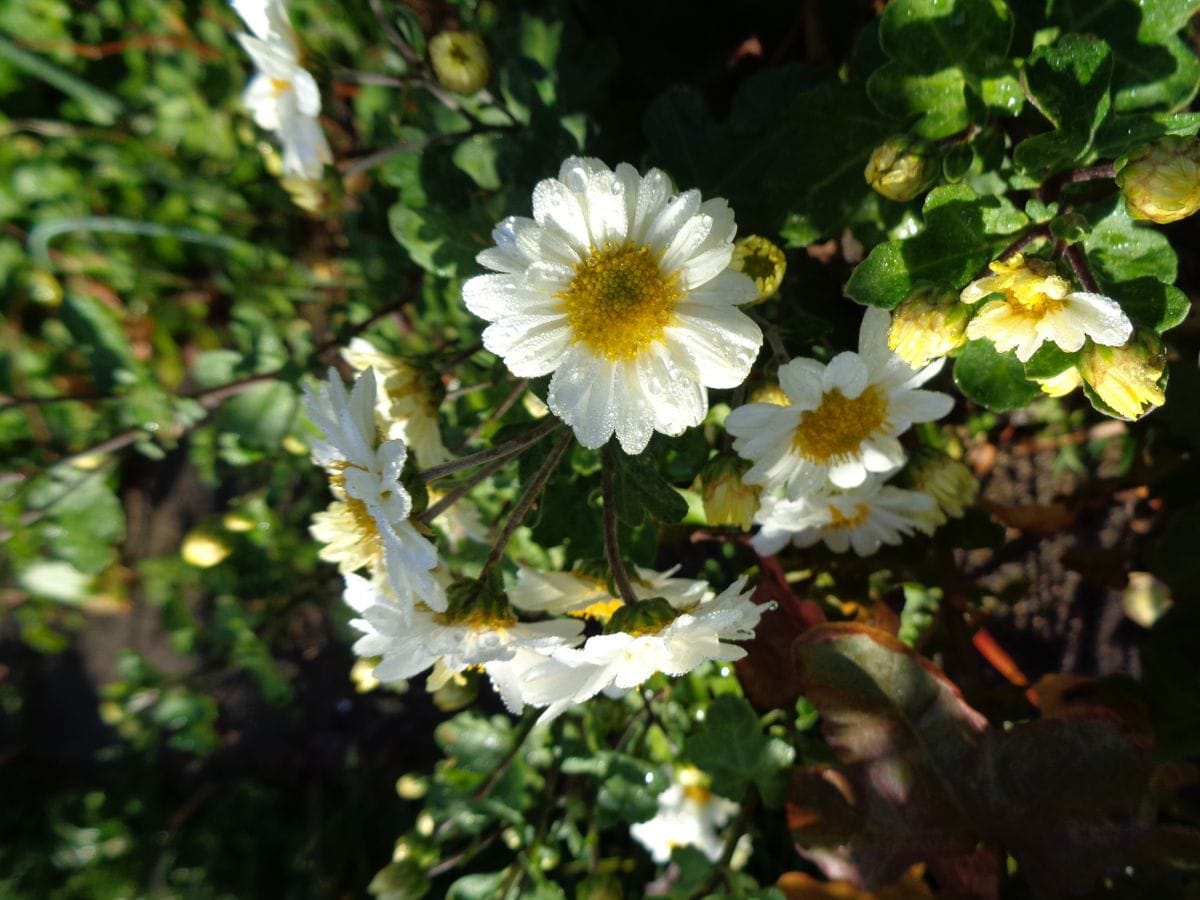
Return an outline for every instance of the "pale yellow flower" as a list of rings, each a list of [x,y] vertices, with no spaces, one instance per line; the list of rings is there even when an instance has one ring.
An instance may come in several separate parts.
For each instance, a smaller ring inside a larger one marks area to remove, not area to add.
[[[913,199],[932,183],[939,169],[939,161],[933,146],[926,141],[907,135],[896,135],[889,138],[874,150],[864,171],[864,177],[868,184],[881,195],[894,201],[903,202]]]
[[[1045,395],[1056,398],[1065,396],[1079,387],[1082,383],[1082,378],[1077,368],[1073,366],[1056,375],[1044,378],[1034,378]]]
[[[961,299],[969,305],[987,300],[968,325],[966,334],[969,340],[986,339],[992,341],[999,353],[1015,349],[1018,360],[1026,363],[1047,339],[1066,352],[1079,351],[1087,338],[1107,346],[1118,346],[1126,342],[1132,332],[1132,324],[1115,300],[1099,294],[1072,291],[1070,283],[1058,274],[1051,263],[1038,259],[1026,259],[1019,253],[1006,260],[996,260],[989,265],[993,274],[972,282],[961,292]]]
[[[735,241],[731,264],[731,268],[744,274],[753,281],[757,290],[757,297],[747,305],[753,305],[766,301],[778,291],[787,267],[786,256],[780,248],[765,238],[757,235],[750,235]]]

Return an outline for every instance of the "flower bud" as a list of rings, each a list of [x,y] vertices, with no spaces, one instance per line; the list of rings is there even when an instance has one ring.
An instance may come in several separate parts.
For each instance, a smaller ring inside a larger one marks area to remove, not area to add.
[[[770,384],[758,388],[753,391],[750,397],[750,401],[756,403],[767,403],[782,406],[790,406],[791,402],[786,393],[779,384]]]
[[[202,531],[193,531],[186,536],[181,547],[181,556],[185,562],[198,568],[210,568],[219,564],[227,558],[231,552],[230,546],[218,536]]]
[[[973,309],[960,301],[956,291],[941,287],[927,287],[916,290],[897,306],[893,312],[888,334],[888,346],[914,369],[920,369],[933,360],[941,358],[967,343],[966,330]]]
[[[1165,402],[1165,379],[1166,361],[1164,348],[1160,338],[1152,332],[1139,330],[1129,342],[1119,347],[1109,347],[1088,342],[1081,355],[1078,366],[1082,378],[1102,402],[1123,418],[1132,420],[1138,418]]]
[[[1072,392],[1082,384],[1082,378],[1077,368],[1073,366],[1056,375],[1042,378],[1034,378],[1044,394],[1056,398],[1064,396]]]
[[[605,634],[623,632],[633,635],[654,634],[676,619],[680,613],[664,598],[654,597],[624,606],[614,612],[603,630]]]
[[[442,85],[459,94],[472,94],[484,87],[490,79],[491,72],[490,59],[487,49],[478,35],[470,32],[446,31],[435,35],[429,43],[429,54],[435,76]]]
[[[1200,141],[1193,137],[1167,136],[1129,156],[1119,167],[1116,180],[1124,195],[1127,211],[1132,218],[1164,224],[1176,221],[1191,215],[1200,209]]]
[[[756,305],[772,297],[778,290],[786,271],[786,257],[780,248],[765,238],[757,235],[749,235],[735,242],[730,265],[735,271],[739,271],[752,279],[758,292],[757,297],[747,305]]]
[[[713,459],[700,471],[701,493],[706,521],[710,526],[735,525],[743,530],[750,530],[759,505],[760,487],[745,484],[742,477],[751,464],[736,457],[723,456]]]
[[[979,482],[965,464],[931,448],[922,448],[912,455],[907,472],[907,479],[912,489],[930,496],[936,502],[933,510],[924,517],[927,521],[922,529],[929,533],[952,517],[960,518],[964,515],[966,507],[973,503],[979,491]]]
[[[928,142],[908,135],[893,135],[874,150],[864,171],[865,180],[875,190],[886,198],[901,202],[913,199],[930,185],[938,173],[939,163],[934,147]]]

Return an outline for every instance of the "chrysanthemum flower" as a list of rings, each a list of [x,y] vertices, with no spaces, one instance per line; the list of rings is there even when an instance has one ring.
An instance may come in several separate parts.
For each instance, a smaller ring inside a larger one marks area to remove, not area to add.
[[[593,619],[605,623],[624,602],[609,591],[607,567],[583,564],[568,572],[546,572],[519,565],[517,584],[507,592],[513,606],[525,611]],[[631,578],[632,586],[644,597],[663,597],[676,609],[688,609],[713,595],[707,581],[673,577],[679,567],[675,566],[664,573],[636,566],[636,577]]]
[[[1037,259],[1026,260],[1020,253],[1007,260],[995,260],[989,266],[993,273],[969,284],[960,295],[964,302],[974,304],[999,293],[1000,298],[989,300],[969,322],[966,333],[969,340],[989,339],[1000,353],[1015,349],[1017,358],[1026,363],[1047,339],[1066,352],[1079,351],[1087,337],[1105,346],[1119,346],[1128,340],[1132,332],[1132,324],[1117,302],[1101,294],[1072,291],[1069,281],[1057,274],[1052,263]]]
[[[643,601],[649,611],[622,609],[643,624],[632,631],[615,631],[591,637],[581,648],[556,649],[549,660],[528,671],[522,685],[523,700],[533,706],[547,706],[538,722],[549,722],[574,704],[582,703],[602,691],[619,694],[634,688],[658,671],[673,676],[685,674],[708,660],[734,661],[745,656],[746,650],[727,642],[751,639],[766,606],[753,603],[744,576],[726,590],[682,613],[661,600]]]
[[[1102,402],[1123,418],[1134,420],[1165,403],[1166,354],[1161,339],[1150,331],[1140,331],[1125,345],[1113,348],[1090,345],[1084,350],[1079,363],[1080,374]]]
[[[739,809],[738,804],[712,793],[708,788],[705,777],[697,769],[685,768],[676,774],[674,782],[657,797],[658,810],[653,818],[630,826],[630,833],[649,852],[656,863],[663,864],[669,862],[673,848],[689,846],[695,847],[713,862],[719,860],[724,850],[721,831]]]
[[[389,683],[411,678],[440,662],[427,682],[428,690],[437,690],[454,675],[472,667],[512,660],[520,650],[548,652],[574,643],[582,629],[582,622],[560,619],[534,623],[521,623],[507,610],[471,610],[468,614],[437,613],[420,604],[409,615],[380,587],[359,576],[347,574],[344,601],[360,616],[349,623],[364,635],[354,643],[354,652],[361,657],[379,657],[373,676],[382,682]]]
[[[568,158],[556,178],[542,180],[533,191],[533,218],[509,217],[492,232],[497,246],[479,254],[480,264],[499,273],[474,277],[464,285],[463,296],[469,310],[492,324],[483,333],[484,344],[519,377],[536,377],[553,373],[546,401],[552,411],[570,425],[584,447],[599,448],[615,434],[626,453],[641,453],[655,430],[672,436],[700,423],[707,410],[707,388],[732,388],[743,382],[761,346],[761,330],[735,305],[755,298],[754,282],[729,267],[736,228],[732,212],[721,198],[702,202],[698,190],[675,194],[665,173],[653,168],[643,176],[627,163],[612,170],[596,159]]]
[[[798,500],[767,498],[757,518],[763,528],[750,540],[756,551],[763,555],[774,555],[790,542],[803,549],[822,541],[833,551],[841,553],[851,549],[860,557],[876,553],[882,545],[898,545],[903,536],[928,528],[935,503],[929,495],[884,484],[880,478],[872,478],[857,488],[842,492],[816,495]]]
[[[384,426],[386,438],[403,440],[413,452],[419,464],[423,467],[439,466],[451,457],[442,441],[438,420],[438,403],[434,388],[416,367],[402,358],[383,353],[363,337],[354,337],[341,354],[357,373],[372,369],[377,380],[376,407],[377,419]]]
[[[308,179],[319,179],[325,164],[332,162],[331,151],[317,119],[321,104],[319,89],[311,74],[300,66],[298,45],[283,0],[232,0],[232,4],[253,34],[238,34],[238,39],[258,69],[243,94],[243,101],[260,127],[276,133],[282,143],[284,174]]]
[[[315,515],[311,533],[327,545],[321,551],[322,558],[337,563],[344,574],[366,566],[373,574],[385,577],[406,610],[416,598],[437,610],[445,609],[445,595],[431,573],[438,563],[436,548],[408,520],[412,509],[411,497],[400,481],[407,453],[402,440],[379,440],[375,421],[376,379],[370,368],[358,377],[349,395],[335,369],[330,368],[327,380],[315,391],[306,387],[306,403],[311,420],[324,432],[325,440],[313,443],[313,460],[327,470],[336,500],[326,512]]]
[[[733,410],[726,419],[726,429],[735,437],[734,450],[754,464],[744,476],[745,482],[764,485],[768,491],[781,487],[790,498],[797,498],[824,487],[827,481],[840,488],[852,488],[863,483],[870,473],[884,473],[899,467],[906,457],[897,437],[916,422],[932,421],[950,412],[954,400],[947,394],[916,389],[939,371],[942,361],[915,372],[887,347],[889,314],[873,307],[865,312],[857,352],[841,352],[826,365],[811,359],[795,359],[779,368],[779,380],[790,404],[752,403]]]

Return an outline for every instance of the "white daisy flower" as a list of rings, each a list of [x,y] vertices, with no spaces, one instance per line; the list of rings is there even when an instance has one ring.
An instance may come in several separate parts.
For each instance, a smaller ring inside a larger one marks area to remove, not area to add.
[[[790,542],[801,548],[810,547],[822,540],[832,551],[841,553],[851,549],[859,556],[873,555],[883,544],[898,545],[904,537],[918,530],[925,530],[935,506],[933,498],[926,494],[883,484],[882,478],[874,477],[855,489],[792,500],[771,497],[766,499],[756,519],[763,527],[750,541],[760,556],[774,555]]]
[[[474,612],[457,621],[445,613],[437,613],[418,605],[410,614],[372,582],[357,575],[347,574],[344,601],[361,617],[351,620],[350,625],[363,634],[353,646],[355,655],[380,659],[372,674],[381,682],[388,683],[409,679],[440,662],[427,682],[428,690],[437,690],[454,675],[474,666],[484,666],[513,660],[520,651],[539,651],[548,653],[575,643],[582,629],[582,622],[561,619],[535,623],[520,623],[510,614],[487,615]]]
[[[630,833],[649,853],[657,864],[669,863],[673,848],[689,846],[697,848],[712,862],[718,861],[724,851],[724,842],[721,835],[722,830],[739,809],[738,804],[711,792],[702,773],[691,767],[679,771],[673,783],[657,797],[658,811],[652,819],[631,825]]]
[[[483,333],[484,345],[521,378],[553,374],[546,402],[587,448],[601,447],[614,433],[626,453],[641,453],[655,430],[673,436],[701,422],[707,410],[707,388],[734,388],[744,381],[761,345],[761,330],[735,306],[757,296],[753,281],[730,268],[736,224],[724,199],[702,200],[696,189],[675,195],[667,175],[653,168],[643,176],[626,163],[613,170],[597,159],[568,158],[556,178],[540,181],[533,193],[533,218],[509,217],[492,232],[497,246],[480,253],[478,263],[498,273],[471,278],[462,289],[467,308],[491,324]]]
[[[867,309],[860,332],[858,353],[849,351],[838,354],[827,365],[811,359],[795,359],[779,368],[779,380],[789,404],[751,403],[733,410],[726,419],[726,430],[735,437],[734,450],[755,464],[743,475],[744,482],[763,485],[768,490],[782,489],[792,499],[824,488],[827,481],[842,489],[862,485],[870,473],[888,473],[903,464],[905,455],[897,437],[914,423],[935,420],[950,412],[954,401],[948,394],[916,389],[940,371],[942,360],[915,372],[888,347],[887,339],[890,317],[884,309]]]
[[[375,574],[384,573],[393,591],[407,610],[416,598],[436,610],[446,609],[446,597],[431,572],[439,564],[436,549],[409,520],[412,509],[411,497],[400,481],[408,451],[401,440],[379,440],[374,415],[376,380],[370,369],[358,377],[349,395],[335,369],[315,392],[306,386],[306,404],[311,419],[324,432],[326,440],[313,442],[313,459],[329,472],[331,488],[338,498],[325,512],[315,515],[311,533],[326,544],[320,556],[337,564],[344,574],[365,566]]]
[[[590,637],[581,648],[556,649],[549,660],[529,670],[521,687],[524,700],[532,706],[547,706],[538,722],[549,722],[574,704],[582,703],[602,691],[618,695],[641,684],[657,671],[674,676],[685,674],[708,660],[734,661],[745,656],[745,649],[726,642],[751,639],[763,612],[773,605],[752,603],[745,575],[726,590],[684,612],[672,611],[672,617],[664,625],[645,624],[633,633],[619,631]],[[661,613],[664,604],[657,604],[654,613]]]
[[[331,151],[317,119],[321,105],[319,89],[312,75],[300,66],[298,45],[283,0],[232,0],[232,4],[252,33],[236,36],[258,69],[245,89],[243,101],[259,126],[278,135],[283,149],[284,174],[312,180],[320,178],[324,165],[332,162]]]
[[[518,568],[517,584],[507,592],[513,606],[525,611],[579,617],[607,621],[615,611],[624,605],[620,597],[609,592],[607,567],[579,565],[569,572],[545,572],[524,566]],[[662,573],[641,567],[635,567],[636,576],[630,579],[632,585],[643,598],[663,597],[676,609],[688,609],[712,597],[713,593],[707,581],[673,577],[679,566]]]
[[[1007,260],[995,260],[989,266],[994,274],[973,281],[961,293],[962,302],[973,304],[998,294],[998,298],[987,301],[968,324],[966,334],[970,340],[989,339],[1000,353],[1015,349],[1017,358],[1024,363],[1048,340],[1067,352],[1079,351],[1088,337],[1104,346],[1119,346],[1128,342],[1133,330],[1132,323],[1115,300],[1097,293],[1071,291],[1069,282],[1057,274],[1053,264],[1039,259],[1026,259],[1019,253]]]
[[[377,382],[376,407],[377,420],[384,426],[386,438],[403,440],[412,451],[420,465],[425,468],[439,465],[449,460],[450,454],[442,441],[438,420],[438,405],[430,384],[425,383],[421,372],[404,359],[380,352],[366,339],[356,336],[340,354],[358,374],[372,368]]]

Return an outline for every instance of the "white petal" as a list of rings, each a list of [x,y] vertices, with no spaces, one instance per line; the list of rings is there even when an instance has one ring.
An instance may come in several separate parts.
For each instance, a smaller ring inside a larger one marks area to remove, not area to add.
[[[694,189],[675,196],[670,200],[649,226],[643,242],[656,251],[665,251],[675,236],[686,222],[698,211],[700,204],[700,193]]]
[[[533,194],[533,217],[538,224],[554,233],[580,253],[585,252],[591,243],[585,216],[577,195],[558,179],[544,179],[535,186]]]
[[[1132,323],[1116,301],[1103,295],[1084,292],[1075,292],[1067,296],[1068,307],[1075,318],[1083,320],[1084,331],[1097,343],[1108,346],[1120,346],[1127,342],[1132,335],[1133,328]]]
[[[857,398],[867,386],[870,374],[866,365],[858,354],[850,350],[835,355],[826,366],[822,376],[822,389],[827,393],[837,389],[846,398]]]
[[[690,287],[687,298],[688,303],[716,306],[726,306],[743,304],[755,299],[757,295],[757,289],[751,279],[740,272],[727,268],[701,285]]]
[[[867,479],[867,471],[861,459],[851,458],[834,464],[829,468],[828,477],[831,483],[842,489],[851,489],[860,486]]]
[[[676,308],[675,318],[677,322],[663,331],[668,342],[678,342],[692,361],[692,368],[703,385],[716,388],[735,388],[744,381],[757,356],[762,343],[762,334],[757,324],[736,308],[693,307],[685,303]]]

